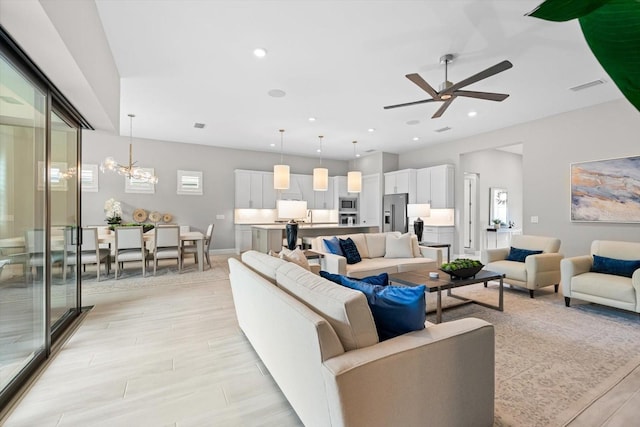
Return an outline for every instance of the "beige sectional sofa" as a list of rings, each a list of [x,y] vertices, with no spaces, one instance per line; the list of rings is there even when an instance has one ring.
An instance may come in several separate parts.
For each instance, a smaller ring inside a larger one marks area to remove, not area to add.
[[[346,275],[350,277],[360,278],[385,272],[390,274],[399,272],[426,269],[437,270],[442,262],[442,254],[441,249],[419,246],[416,235],[411,235],[411,251],[406,256],[398,257],[390,257],[387,251],[388,245],[387,238],[399,238],[402,234],[398,232],[389,232],[385,233],[362,233],[333,236],[319,236],[312,241],[312,250],[323,253],[321,261],[321,268],[331,273]],[[328,253],[322,239],[330,239],[334,237],[344,239],[351,238],[354,242],[362,259],[358,264],[347,264],[346,257]]]
[[[242,330],[305,426],[367,426],[492,426],[494,413],[494,327],[483,320],[470,318],[434,325],[426,321],[424,329],[379,342],[373,318],[364,294],[328,281],[295,264],[254,251],[248,251],[242,254],[242,262],[233,258],[229,259],[230,279],[238,322]]]

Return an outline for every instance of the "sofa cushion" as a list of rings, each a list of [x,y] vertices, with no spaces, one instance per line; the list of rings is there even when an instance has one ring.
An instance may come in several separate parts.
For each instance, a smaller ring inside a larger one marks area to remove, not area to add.
[[[386,246],[386,233],[367,233],[364,234],[369,254],[369,258],[377,258],[385,256]]]
[[[346,239],[339,239],[341,248],[343,252],[346,259],[347,264],[355,264],[361,261],[361,256],[354,242],[350,237]]]
[[[635,270],[640,269],[640,260],[623,260],[593,255],[593,264],[591,270],[592,272],[615,275],[625,277],[631,278]]]
[[[355,244],[362,259],[363,258],[370,258],[370,256],[365,236],[365,233],[357,233],[348,235],[340,236],[337,237],[351,238]]]
[[[423,257],[422,253],[420,249],[418,240],[416,235],[412,235],[411,238],[411,243],[413,251],[413,257]]]
[[[255,251],[251,250],[243,253],[241,256],[242,261],[258,273],[272,282],[275,283],[276,279],[276,269],[286,263],[284,260]]]
[[[293,262],[310,271],[310,266],[308,260],[305,255],[303,251],[299,248],[292,250],[283,247],[279,255],[280,258],[286,261]]]
[[[399,236],[396,236],[389,233],[386,237],[386,248],[384,258],[413,258],[414,254],[411,240],[411,234],[406,233]]]
[[[520,262],[524,263],[527,256],[532,255],[544,253],[542,250],[532,250],[524,249],[513,247],[511,247],[508,255],[506,260]]]
[[[363,292],[366,296],[372,313],[379,336],[381,341],[401,335],[408,332],[424,329],[424,324],[426,319],[425,308],[425,285],[413,287],[387,286],[372,285],[358,280],[342,277],[341,281],[344,286]]]
[[[311,309],[326,319],[334,329],[346,351],[367,347],[377,343],[378,337],[374,321],[366,299],[362,293],[335,284],[321,277],[307,271],[293,263],[284,263],[276,272],[278,286],[301,301]]]
[[[521,262],[513,261],[501,260],[486,264],[483,269],[503,274],[507,277],[513,279],[525,282],[527,281],[527,274],[525,264]]]
[[[323,239],[324,249],[325,247],[326,252],[342,256],[344,256],[344,254],[340,245],[338,238],[334,236],[335,237],[333,237],[329,239]]]
[[[595,296],[607,299],[635,304],[636,302],[636,294],[632,284],[632,280],[626,277],[611,275],[604,275],[600,273],[588,272],[589,273],[580,274],[571,278],[571,291],[588,295]]]

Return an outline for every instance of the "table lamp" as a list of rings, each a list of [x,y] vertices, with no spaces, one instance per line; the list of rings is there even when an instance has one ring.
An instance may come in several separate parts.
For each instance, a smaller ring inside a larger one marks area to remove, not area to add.
[[[417,217],[414,221],[414,231],[416,235],[419,243],[421,242],[423,233],[424,225],[423,221],[421,217],[430,217],[430,204],[407,204],[407,217]]]
[[[289,219],[289,221],[286,225],[286,231],[287,245],[290,250],[295,250],[297,240],[298,224],[295,219],[305,218],[307,215],[307,201],[279,200],[277,202],[277,213],[279,219]]]

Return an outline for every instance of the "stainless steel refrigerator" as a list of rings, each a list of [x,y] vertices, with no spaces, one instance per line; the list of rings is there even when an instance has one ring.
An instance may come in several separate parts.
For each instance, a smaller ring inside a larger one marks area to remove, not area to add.
[[[408,230],[407,206],[408,200],[408,193],[401,193],[399,194],[384,195],[383,202],[383,231],[387,232],[390,231],[398,231],[405,234]]]

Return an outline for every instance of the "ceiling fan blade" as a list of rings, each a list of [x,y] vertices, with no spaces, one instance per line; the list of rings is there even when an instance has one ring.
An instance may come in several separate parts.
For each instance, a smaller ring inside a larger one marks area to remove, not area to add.
[[[457,90],[452,94],[456,96],[461,96],[482,99],[494,101],[502,101],[508,97],[509,97],[509,94],[494,93],[486,92],[469,91],[461,90]]]
[[[406,103],[393,105],[382,107],[385,109],[391,109],[395,108],[408,106],[420,104],[437,101],[439,101],[435,99],[425,99],[427,100],[423,100]]]
[[[428,93],[432,98],[437,99],[440,97],[433,87],[426,82],[420,75],[414,73],[412,74],[408,74],[405,76],[415,84]]]
[[[445,101],[443,104],[436,112],[432,117],[432,119],[438,118],[442,115],[452,102],[455,98],[455,96],[452,96],[452,97]]]
[[[474,75],[468,78],[456,83],[442,91],[440,95],[451,93],[456,90],[471,84],[489,77],[506,70],[512,68],[512,63],[507,60],[505,60]]]

